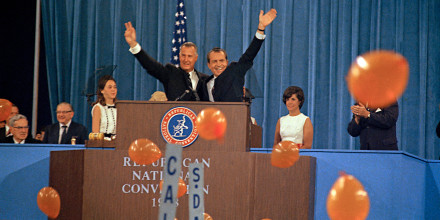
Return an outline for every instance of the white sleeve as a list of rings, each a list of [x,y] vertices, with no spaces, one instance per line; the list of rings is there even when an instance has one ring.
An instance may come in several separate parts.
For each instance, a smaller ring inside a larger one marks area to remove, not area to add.
[[[141,46],[138,44],[140,43],[136,44],[137,45],[133,47],[128,50],[133,54],[136,54],[140,52],[141,50]]]
[[[266,35],[258,33],[257,31],[255,36],[257,36],[255,37],[261,40],[264,40],[266,36]]]

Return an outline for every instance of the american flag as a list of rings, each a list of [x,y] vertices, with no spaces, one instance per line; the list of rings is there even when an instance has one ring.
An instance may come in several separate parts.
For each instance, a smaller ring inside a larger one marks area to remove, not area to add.
[[[185,12],[184,1],[182,0],[177,0],[177,7],[175,15],[175,23],[172,42],[171,61],[171,63],[177,65],[175,66],[179,66],[179,55],[181,43],[182,44],[186,42],[187,35],[186,32],[186,17]]]

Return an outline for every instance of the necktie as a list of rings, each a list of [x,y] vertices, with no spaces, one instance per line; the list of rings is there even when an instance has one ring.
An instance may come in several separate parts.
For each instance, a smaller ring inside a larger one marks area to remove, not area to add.
[[[212,86],[211,90],[207,91],[209,92],[209,96],[211,96],[209,98],[211,102],[212,102],[216,101],[214,99],[215,89],[215,85],[214,87],[215,83],[215,78],[213,78],[210,83],[213,83],[211,84]]]
[[[187,78],[186,76],[189,86],[189,88],[193,90],[192,82],[190,73],[188,73],[186,74]]]
[[[61,137],[60,144],[66,144],[67,129],[67,126],[63,125],[65,126],[62,126],[63,130],[62,136]]]

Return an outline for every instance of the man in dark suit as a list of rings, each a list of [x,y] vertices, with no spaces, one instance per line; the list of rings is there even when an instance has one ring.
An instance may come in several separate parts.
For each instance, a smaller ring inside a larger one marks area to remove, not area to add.
[[[194,43],[188,42],[185,43],[180,47],[179,58],[180,63],[179,68],[172,64],[163,65],[147,54],[140,46],[136,40],[136,32],[130,21],[129,23],[125,23],[126,30],[124,35],[126,40],[130,47],[130,51],[147,71],[147,73],[159,80],[163,84],[168,100],[173,101],[177,100],[180,101],[199,101],[202,92],[201,88],[204,81],[208,76],[205,74],[197,71],[194,67],[198,57],[197,51],[197,47]]]
[[[29,127],[27,118],[23,115],[19,114],[16,114],[16,115],[9,119],[9,128],[12,135],[5,138],[2,142],[5,143],[25,144],[28,143],[42,143],[39,141],[34,139],[30,136],[28,135],[29,133]]]
[[[88,137],[88,133],[86,128],[82,125],[78,123],[73,122],[72,119],[74,115],[74,111],[71,105],[66,102],[61,102],[57,107],[56,113],[57,117],[58,123],[53,124],[46,127],[44,136],[43,143],[58,144],[71,144],[72,137],[76,139],[75,144],[84,144]]]
[[[397,102],[386,108],[369,109],[361,103],[351,106],[353,117],[347,128],[349,134],[354,137],[360,136],[360,140],[361,150],[398,150],[396,132],[396,124],[399,112],[399,111]]]
[[[203,91],[202,100],[214,102],[214,101],[229,102],[241,102],[243,93],[244,79],[246,72],[252,67],[254,59],[258,53],[261,47],[265,37],[264,32],[266,27],[276,18],[277,12],[274,8],[265,14],[260,10],[259,23],[257,32],[247,50],[240,58],[238,62],[232,62],[228,65],[229,61],[225,50],[220,48],[213,48],[207,55],[208,66],[213,74],[206,80]]]
[[[436,133],[439,138],[440,138],[440,122],[439,122],[436,128]],[[439,108],[440,110],[440,106],[439,104]]]
[[[19,110],[17,106],[13,104],[12,103],[11,111],[8,117],[5,122],[5,126],[1,128],[0,129],[0,143],[3,139],[3,142],[5,138],[9,136],[12,136],[12,133],[10,131],[9,120],[14,116],[18,114],[19,114]]]

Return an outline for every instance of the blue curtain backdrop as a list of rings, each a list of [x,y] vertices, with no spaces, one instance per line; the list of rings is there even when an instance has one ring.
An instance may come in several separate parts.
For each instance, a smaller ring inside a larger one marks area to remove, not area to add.
[[[313,148],[328,149],[359,149],[359,139],[348,136],[346,128],[351,118],[350,107],[354,102],[347,89],[345,78],[349,67],[356,56],[375,49],[393,50],[402,54],[408,59],[410,66],[410,77],[407,89],[399,101],[400,111],[397,130],[400,150],[430,159],[438,158],[440,154],[440,139],[435,136],[435,127],[440,119],[439,107],[440,99],[440,71],[438,66],[440,55],[440,1],[434,0],[343,0],[339,1],[325,0],[296,1],[238,0],[185,0],[187,19],[188,40],[196,43],[199,47],[199,58],[195,68],[210,75],[211,73],[206,64],[206,52],[217,46],[227,49],[229,60],[238,60],[250,42],[257,28],[259,10],[277,9],[279,15],[266,31],[267,37],[247,77],[246,85],[258,96],[252,104],[251,114],[263,128],[263,147],[272,147],[275,127],[278,118],[288,113],[281,99],[284,89],[291,85],[301,86],[305,91],[306,101],[301,111],[310,117],[314,126],[314,137]],[[154,91],[162,89],[160,83],[145,72],[128,50],[124,37],[124,22],[131,21],[136,28],[138,41],[147,52],[162,63],[169,63],[176,0],[95,0],[81,1],[59,0],[42,0],[43,26],[46,51],[51,109],[55,109],[57,103],[64,101],[71,102],[76,110],[74,120],[90,126],[90,108],[81,93],[89,77],[93,76],[95,68],[105,65],[117,65],[114,75],[118,85],[118,98],[122,100],[147,100]]]

